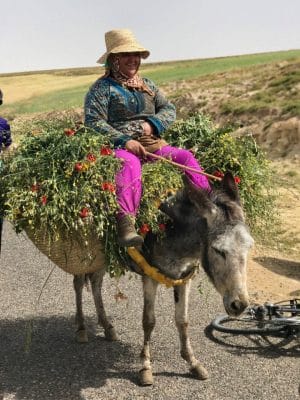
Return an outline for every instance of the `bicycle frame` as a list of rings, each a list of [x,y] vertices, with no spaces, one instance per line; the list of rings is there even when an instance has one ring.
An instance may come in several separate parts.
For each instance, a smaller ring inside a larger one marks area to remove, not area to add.
[[[237,318],[233,318],[226,315],[222,315],[217,317],[212,321],[211,326],[215,329],[222,332],[237,334],[258,334],[263,335],[276,333],[277,334],[292,335],[296,334],[298,337],[300,333],[300,299],[291,299],[289,300],[273,304],[269,303],[248,307],[245,313],[241,316]]]

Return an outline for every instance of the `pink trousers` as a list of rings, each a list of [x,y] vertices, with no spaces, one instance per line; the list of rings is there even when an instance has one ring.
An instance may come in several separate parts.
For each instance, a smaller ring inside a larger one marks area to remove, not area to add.
[[[120,149],[116,149],[115,152],[116,157],[122,159],[122,169],[117,173],[115,181],[116,185],[116,195],[120,210],[118,217],[122,217],[124,215],[128,215],[136,216],[140,203],[142,192],[142,184],[141,180],[142,168],[142,164],[149,161],[142,160],[137,156],[126,150]],[[178,163],[201,171],[202,169],[198,162],[191,152],[185,149],[178,148],[167,145],[156,151],[155,154],[171,159]],[[207,178],[203,175],[188,171],[184,172],[190,180],[195,186],[209,190],[211,189]],[[151,160],[152,163],[155,160]]]

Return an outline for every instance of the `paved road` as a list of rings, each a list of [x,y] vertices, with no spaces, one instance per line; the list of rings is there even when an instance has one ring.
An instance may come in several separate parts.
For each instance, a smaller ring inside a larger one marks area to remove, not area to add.
[[[218,400],[297,399],[300,376],[300,350],[295,341],[273,339],[234,337],[224,334],[211,332],[207,327],[213,316],[222,311],[221,299],[201,272],[194,280],[190,306],[190,333],[195,352],[210,372],[210,379],[206,381],[197,381],[190,376],[186,365],[179,355],[177,334],[174,325],[172,289],[160,288],[157,301],[157,325],[154,332],[152,349],[155,383],[153,387],[138,387],[137,372],[140,367],[139,354],[142,342],[141,314],[142,304],[140,279],[132,274],[130,279],[124,277],[119,284],[121,290],[129,299],[116,302],[114,297],[116,290],[115,282],[108,278],[105,282],[104,298],[108,313],[114,321],[119,337],[119,342],[111,343],[105,341],[102,330],[95,326],[95,317],[91,294],[86,290],[84,294],[85,309],[89,327],[90,343],[78,345],[74,339],[74,296],[72,286],[72,277],[56,267],[50,276],[53,266],[23,235],[16,236],[9,224],[4,224],[4,230],[0,274],[0,399],[39,400],[149,399],[211,399]],[[197,288],[200,283],[202,288],[201,295]]]

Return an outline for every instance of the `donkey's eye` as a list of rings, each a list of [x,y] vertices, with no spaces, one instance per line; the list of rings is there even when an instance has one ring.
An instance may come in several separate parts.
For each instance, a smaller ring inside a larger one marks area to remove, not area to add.
[[[224,251],[214,248],[215,252],[223,258],[226,259],[226,253]]]

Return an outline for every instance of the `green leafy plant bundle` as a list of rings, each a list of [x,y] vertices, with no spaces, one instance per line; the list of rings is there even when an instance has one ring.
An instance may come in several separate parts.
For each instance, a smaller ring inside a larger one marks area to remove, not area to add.
[[[112,276],[120,275],[124,270],[125,249],[119,247],[116,240],[116,214],[118,210],[116,199],[115,176],[121,165],[105,137],[84,126],[77,126],[73,119],[52,117],[45,120],[36,120],[26,123],[21,127],[23,134],[17,150],[4,157],[0,174],[0,216],[4,217],[12,223],[16,231],[20,232],[27,229],[38,232],[44,230],[51,241],[62,240],[71,232],[77,232],[83,245],[92,229],[104,244],[108,268]],[[162,162],[146,163],[143,172],[143,198],[137,221],[137,229],[144,235],[150,230],[163,234],[165,217],[158,209],[160,198],[168,193],[169,189],[178,189],[181,185],[181,177],[176,168]]]
[[[258,240],[262,239],[265,235],[273,226],[277,218],[275,204],[275,196],[273,177],[272,171],[269,162],[261,148],[257,145],[251,133],[240,137],[233,136],[233,127],[229,126],[219,128],[215,126],[209,117],[201,114],[195,114],[184,120],[178,120],[168,131],[165,136],[166,140],[171,144],[181,146],[192,150],[205,171],[213,175],[222,177],[226,171],[231,171],[235,177],[235,180],[238,185],[241,198],[248,223],[252,231],[256,236]]]

